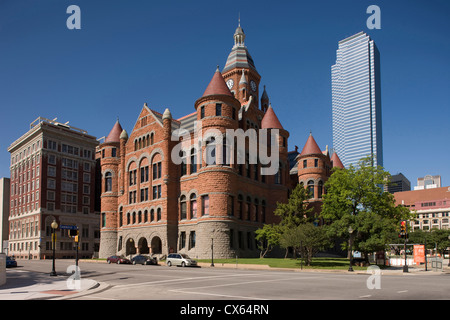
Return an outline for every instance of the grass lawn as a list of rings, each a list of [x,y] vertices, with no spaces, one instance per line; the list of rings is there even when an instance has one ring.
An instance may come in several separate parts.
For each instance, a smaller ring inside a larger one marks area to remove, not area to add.
[[[281,268],[300,268],[301,266],[300,259],[296,259],[288,258],[285,259],[281,258],[243,258],[237,260],[238,264],[254,264],[269,265],[270,267]],[[349,260],[345,258],[313,258],[310,266],[305,266],[304,260],[302,264],[304,269],[342,269],[346,270],[349,266]],[[214,263],[220,264],[218,263],[236,264],[236,259],[214,259]],[[354,270],[366,270],[367,267],[352,266]],[[211,259],[200,259],[199,262],[211,262]]]

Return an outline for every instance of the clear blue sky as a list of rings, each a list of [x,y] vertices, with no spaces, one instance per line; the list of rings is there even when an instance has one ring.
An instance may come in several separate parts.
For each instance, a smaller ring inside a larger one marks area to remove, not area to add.
[[[40,116],[58,120],[86,130],[96,137],[107,136],[118,116],[123,127],[130,133],[145,101],[153,109],[162,112],[168,106],[174,117],[179,118],[194,111],[194,102],[201,96],[218,65],[223,68],[232,46],[239,13],[246,36],[246,44],[262,77],[260,91],[266,85],[272,105],[284,127],[290,131],[290,150],[297,144],[301,151],[311,130],[320,147],[332,146],[331,99],[331,66],[335,63],[337,42],[360,31],[368,33],[377,44],[381,57],[381,71],[384,165],[391,174],[402,172],[415,186],[417,178],[428,174],[441,175],[444,187],[450,185],[450,36],[450,0],[400,1],[357,0],[347,1],[179,1],[19,0],[0,0],[0,177],[10,177],[8,146],[28,130],[31,122]],[[73,3],[81,8],[81,30],[68,30],[66,8]],[[377,4],[381,10],[381,30],[367,30],[367,6]]]

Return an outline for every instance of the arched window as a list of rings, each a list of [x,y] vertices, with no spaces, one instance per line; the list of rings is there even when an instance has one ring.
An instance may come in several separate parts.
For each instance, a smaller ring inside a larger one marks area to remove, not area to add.
[[[311,198],[314,198],[314,182],[315,181],[312,180],[308,181],[307,186],[307,190],[309,194],[310,199]]]
[[[191,149],[190,160],[190,173],[196,173],[197,171],[197,153],[195,148],[193,148]]]
[[[138,213],[138,223],[142,223],[142,213],[140,210]]]
[[[131,223],[130,218],[130,214],[128,211],[127,216],[127,225],[129,225]]]
[[[186,219],[186,208],[187,210],[186,196],[182,195],[180,199],[180,216],[181,220],[182,220]]]
[[[254,203],[255,211],[254,209],[255,215],[255,221],[258,222],[259,220],[259,201],[260,200],[256,199],[255,198]]]
[[[239,195],[238,198],[239,219],[243,219],[243,196],[241,195]]]
[[[196,194],[192,194],[190,197],[190,218],[193,219],[197,218],[197,205]]]
[[[281,184],[282,182],[282,165],[280,162],[279,165],[277,173],[275,175],[275,184]]]
[[[133,212],[132,215],[132,223],[135,224],[136,222],[136,212]]]
[[[119,209],[119,227],[122,227],[123,223],[123,209],[121,206]]]
[[[144,212],[144,223],[147,223],[148,221],[148,212],[146,209]]]
[[[150,135],[150,144],[153,145],[154,143],[154,135],[153,131]]]
[[[262,202],[261,220],[261,222],[265,223],[266,221],[266,203],[264,199]]]
[[[318,196],[317,196],[318,198],[322,198],[323,190],[323,181],[319,181],[318,186]]]
[[[151,209],[150,212],[150,221],[153,222],[155,218],[154,213],[154,209]]]
[[[187,174],[187,166],[186,162],[187,162],[186,152],[182,150],[180,150],[179,155],[182,161],[181,164],[181,176],[183,176]]]
[[[231,164],[231,157],[233,157],[232,150],[230,145],[227,141],[226,137],[223,137],[222,144],[222,164],[226,166],[230,166]]]
[[[246,153],[245,158],[245,168],[247,177],[250,178],[251,176],[250,166],[249,159],[249,155],[250,154]]]
[[[206,164],[209,165],[215,165],[216,163],[216,151],[215,138],[210,136],[209,141],[206,142]]]
[[[111,192],[112,190],[112,174],[111,172],[107,172],[105,175],[105,192]]]
[[[157,211],[157,221],[160,221],[162,217],[161,216],[161,208],[158,208]]]
[[[246,210],[246,220],[251,220],[251,199],[248,195],[247,197]]]
[[[205,195],[203,196],[202,197],[202,215],[209,215],[209,195]]]

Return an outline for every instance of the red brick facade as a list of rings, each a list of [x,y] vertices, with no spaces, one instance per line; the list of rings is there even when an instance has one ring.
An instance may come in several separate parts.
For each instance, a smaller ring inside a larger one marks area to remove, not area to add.
[[[289,132],[283,128],[270,104],[266,91],[262,94],[260,107],[258,102],[260,77],[243,43],[243,30],[239,27],[235,34],[235,44],[222,73],[217,69],[203,95],[194,103],[195,111],[179,119],[173,119],[168,109],[162,114],[144,105],[130,134],[124,130],[119,134],[120,124],[116,123],[106,141],[100,145],[97,154],[101,162],[102,187],[101,208],[102,215],[100,257],[105,258],[110,255],[143,253],[164,256],[171,252],[184,252],[195,258],[211,258],[211,245],[214,244],[214,256],[226,258],[258,256],[259,252],[255,239],[255,231],[266,223],[277,223],[273,213],[277,202],[286,202],[291,188],[299,181],[313,179],[316,187],[330,175],[331,163],[329,154],[299,155],[299,164],[304,159],[311,163],[306,169],[298,167],[298,178],[292,179],[292,172],[288,156],[288,144]],[[213,141],[225,141],[227,129],[249,131],[263,129],[279,131],[277,151],[271,144],[270,152],[278,152],[279,170],[275,175],[261,175],[262,161],[257,157],[257,163],[252,163],[251,146],[246,142],[244,163],[237,163],[238,153],[232,152],[234,161],[223,159],[223,147],[213,147]],[[184,132],[183,139],[171,139],[175,132]],[[172,157],[174,153],[187,161],[180,164]],[[319,167],[314,166],[314,158],[319,159]],[[198,131],[194,125],[200,125],[202,130]],[[214,158],[214,164],[207,161]],[[198,140],[200,132],[203,140]],[[183,151],[176,149],[181,145]]]

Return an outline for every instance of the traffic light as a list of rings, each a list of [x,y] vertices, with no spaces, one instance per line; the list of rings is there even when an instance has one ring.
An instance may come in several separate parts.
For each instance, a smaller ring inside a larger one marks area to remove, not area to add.
[[[69,235],[70,237],[74,237],[78,235],[78,230],[74,229],[70,229],[69,231]]]
[[[406,238],[407,236],[407,222],[406,220],[402,220],[400,224],[400,229],[399,238]]]

